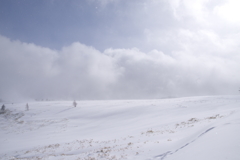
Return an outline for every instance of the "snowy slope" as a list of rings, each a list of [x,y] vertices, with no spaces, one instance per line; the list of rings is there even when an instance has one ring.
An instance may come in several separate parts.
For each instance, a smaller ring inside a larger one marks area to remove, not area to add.
[[[7,109],[6,113],[0,115],[0,159],[67,159],[98,160],[105,159],[162,160],[221,160],[225,159],[240,160],[240,96],[213,96],[209,97],[194,97],[170,99],[149,100],[95,101],[77,101],[78,105],[75,109],[72,105],[71,101],[29,102],[30,111],[25,111],[25,107],[26,103],[5,104]]]

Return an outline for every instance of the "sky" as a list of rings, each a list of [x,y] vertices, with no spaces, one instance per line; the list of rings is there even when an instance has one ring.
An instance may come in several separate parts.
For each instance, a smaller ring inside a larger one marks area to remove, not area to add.
[[[240,84],[240,17],[240,1],[236,0],[123,0],[33,0],[24,0],[20,1],[12,0],[0,0],[0,99],[4,100],[31,99],[75,99],[79,100],[94,99],[147,99],[173,97],[239,94]]]

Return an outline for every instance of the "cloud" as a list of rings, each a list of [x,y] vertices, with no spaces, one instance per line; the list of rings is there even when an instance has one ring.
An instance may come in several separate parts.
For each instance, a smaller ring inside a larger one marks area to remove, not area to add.
[[[103,8],[110,4],[117,3],[120,1],[118,0],[87,0],[91,3],[95,3],[98,4],[99,7]],[[97,6],[96,8],[98,8]]]
[[[178,33],[186,37],[184,43],[179,45],[186,45],[185,50],[175,51],[170,55],[158,50],[152,50],[149,52],[143,52],[136,48],[126,49],[106,49],[103,53],[92,47],[76,42],[64,47],[60,50],[53,50],[32,44],[18,41],[12,41],[6,37],[0,36],[0,98],[10,100],[19,98],[46,99],[118,99],[141,98],[154,98],[203,95],[228,94],[237,94],[240,80],[239,70],[240,66],[240,55],[236,52],[229,53],[228,45],[221,47],[222,43],[217,41],[218,37],[205,31],[194,33],[187,30],[182,30]],[[212,51],[206,51],[212,47],[199,45],[188,46],[189,42],[188,38],[193,39],[197,42],[209,40],[209,44],[218,46],[223,51],[218,54]],[[202,50],[201,47],[210,47]],[[234,44],[230,43],[230,46]]]
[[[214,13],[223,18],[224,18],[225,21],[235,24],[240,25],[240,20],[238,16],[240,13],[239,9],[240,3],[238,0],[228,0],[227,2],[222,5],[216,6],[214,9]]]
[[[41,34],[35,30],[27,33],[19,32],[24,35],[28,34],[35,38],[38,34],[42,37],[47,37],[46,43],[50,45],[60,40],[66,46],[56,50],[36,44],[20,41],[13,41],[0,35],[0,98],[5,99],[29,98],[46,99],[115,99],[138,98],[154,98],[203,95],[228,94],[237,94],[240,86],[240,77],[239,73],[240,67],[240,56],[239,51],[240,41],[239,18],[237,18],[239,2],[235,0],[198,0],[194,1],[188,0],[177,0],[161,1],[151,0],[147,1],[139,0],[130,1],[108,0],[88,0],[86,1],[73,1],[69,5],[71,9],[67,16],[63,15],[60,21],[56,21],[55,14],[50,14],[53,9],[61,10],[55,6],[63,7],[62,3],[57,3],[47,10],[51,21],[55,26],[49,30],[41,27]],[[50,36],[54,39],[52,43],[48,40]],[[25,30],[31,31],[31,27]],[[59,28],[57,34],[55,28]]]
[[[203,46],[208,45],[204,40],[196,42],[195,38],[191,43],[191,36],[182,34],[185,31],[204,38],[204,32],[213,35],[218,38],[217,41],[221,42],[234,43],[238,41],[239,33],[238,10],[240,3],[236,0],[194,0],[196,1],[188,0],[133,0],[129,1],[109,0],[84,0],[80,1],[74,0],[67,3],[62,0],[54,1],[54,3],[47,1],[33,3],[29,0],[21,2],[25,5],[18,5],[5,0],[4,4],[8,7],[2,7],[0,34],[13,39],[18,39],[25,42],[33,42],[38,45],[60,50],[64,45],[70,45],[74,42],[78,42],[94,47],[102,52],[108,48],[139,48],[141,51],[148,52],[154,49],[162,51],[166,54],[170,54],[175,51],[184,50],[186,46],[181,42],[188,39],[189,45],[199,43]],[[13,8],[14,12],[9,12],[9,7]]]
[[[56,51],[31,44],[23,43],[17,41],[13,41],[1,36],[0,38],[1,52],[0,65],[1,67],[0,72],[2,77],[0,81],[1,89],[0,97],[5,98],[13,93],[19,93],[19,95],[34,98],[70,98],[104,98],[104,94],[97,92],[100,91],[104,92],[107,86],[115,82],[119,72],[115,67],[110,57],[107,56],[92,48],[79,43],[74,43],[68,47],[64,47],[61,51]]]

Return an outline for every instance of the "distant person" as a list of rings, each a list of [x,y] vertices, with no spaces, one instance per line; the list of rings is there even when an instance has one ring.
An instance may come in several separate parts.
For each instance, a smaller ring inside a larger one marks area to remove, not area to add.
[[[1,110],[1,111],[5,111],[5,105],[2,105]]]
[[[27,102],[26,107],[26,111],[28,111],[29,110],[29,106]]]
[[[76,107],[77,105],[77,104],[75,100],[74,99],[73,106]]]

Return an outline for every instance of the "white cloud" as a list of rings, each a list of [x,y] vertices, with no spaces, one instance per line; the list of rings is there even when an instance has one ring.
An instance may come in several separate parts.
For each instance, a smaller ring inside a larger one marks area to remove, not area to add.
[[[240,57],[237,53],[227,57],[217,54],[217,55],[205,53],[200,54],[196,54],[180,51],[174,52],[171,56],[157,50],[153,50],[147,53],[141,52],[138,48],[128,49],[107,49],[102,53],[92,47],[87,46],[77,42],[63,48],[59,51],[52,50],[31,44],[23,43],[19,41],[12,41],[2,36],[0,38],[0,71],[1,75],[0,84],[0,97],[3,99],[10,99],[13,97],[21,96],[33,98],[46,98],[67,99],[71,98],[82,99],[104,99],[108,98],[112,99],[121,98],[158,98],[170,96],[184,96],[214,94],[236,94],[239,86],[240,77],[238,73],[240,66]],[[184,35],[194,39],[199,36],[187,31],[180,31]],[[208,36],[215,38],[215,36],[207,33],[203,33]]]
[[[10,95],[4,93],[11,92],[19,92],[19,95],[25,95],[34,98],[62,98],[77,97],[81,94],[83,98],[92,98],[89,95],[99,94],[94,96],[98,97],[103,95],[95,92],[98,90],[104,91],[107,86],[115,82],[119,72],[116,70],[111,58],[102,54],[98,51],[91,47],[88,47],[79,43],[73,43],[71,46],[65,47],[60,51],[56,51],[31,44],[22,43],[18,41],[13,41],[1,36],[0,39],[1,50],[0,71],[2,77],[0,81],[1,89],[1,93],[0,97],[5,98]]]
[[[228,0],[227,2],[222,5],[218,6],[217,5],[214,9],[214,13],[223,18],[224,18],[224,20],[231,23],[240,25],[240,17],[239,19],[240,11],[239,9],[240,5],[240,1],[238,0]]]
[[[173,11],[175,17],[179,20],[180,20],[184,17],[188,16],[190,17],[194,17],[195,19],[196,20],[201,23],[206,21],[205,20],[205,19],[208,15],[208,11],[206,7],[204,6],[210,1],[208,0],[194,0],[196,1],[188,0],[170,0],[169,2]]]

